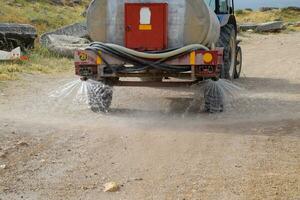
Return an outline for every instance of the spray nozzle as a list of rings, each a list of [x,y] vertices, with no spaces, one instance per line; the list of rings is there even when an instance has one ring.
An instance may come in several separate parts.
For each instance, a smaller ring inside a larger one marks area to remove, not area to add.
[[[80,80],[83,81],[87,81],[89,79],[86,77],[81,77]]]

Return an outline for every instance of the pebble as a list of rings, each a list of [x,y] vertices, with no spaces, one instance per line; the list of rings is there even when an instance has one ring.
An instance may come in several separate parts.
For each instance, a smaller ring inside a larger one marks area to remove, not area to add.
[[[7,154],[7,152],[0,152],[0,158],[6,158]]]
[[[127,182],[128,183],[134,181],[143,181],[145,179],[141,178],[130,178],[132,179],[128,179]]]
[[[4,163],[3,165],[0,165],[0,168],[3,169],[7,169],[7,167]]]
[[[119,191],[120,187],[116,182],[109,182],[103,185],[104,186],[104,190],[102,191],[107,192],[115,192]]]
[[[29,144],[23,141],[21,141],[16,144],[19,146],[29,146]]]

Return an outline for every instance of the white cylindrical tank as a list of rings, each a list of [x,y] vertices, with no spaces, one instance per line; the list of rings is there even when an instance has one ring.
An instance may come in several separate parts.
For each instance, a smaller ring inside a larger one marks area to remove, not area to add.
[[[169,48],[180,47],[191,44],[202,44],[208,46],[210,46],[218,41],[220,33],[220,23],[215,13],[207,5],[204,0],[93,0],[88,8],[87,17],[87,25],[88,31],[92,40],[101,42],[112,43],[120,45],[124,45],[125,30],[124,19],[124,7],[125,3],[168,3],[168,44]]]

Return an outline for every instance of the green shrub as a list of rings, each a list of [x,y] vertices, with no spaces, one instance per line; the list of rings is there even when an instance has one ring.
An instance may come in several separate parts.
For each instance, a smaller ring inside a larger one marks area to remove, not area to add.
[[[244,10],[240,9],[239,9],[234,12],[238,15],[244,14]]]

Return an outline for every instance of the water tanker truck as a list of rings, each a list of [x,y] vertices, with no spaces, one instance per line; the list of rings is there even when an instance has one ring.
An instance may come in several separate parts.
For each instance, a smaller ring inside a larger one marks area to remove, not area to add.
[[[237,39],[237,26],[234,14],[234,0],[92,0],[87,12],[87,26],[89,34],[93,42],[84,50],[75,51],[75,67],[76,75],[80,76],[82,80],[92,80],[101,83],[103,87],[95,86],[90,94],[90,104],[93,111],[107,111],[112,101],[112,92],[111,87],[118,86],[141,87],[174,87],[189,86],[203,82],[208,79],[217,81],[221,78],[231,80],[240,77],[242,62],[242,54]],[[208,106],[212,102],[211,97],[204,100]],[[223,102],[218,100],[218,106],[222,112]],[[213,99],[221,98],[216,95]]]

